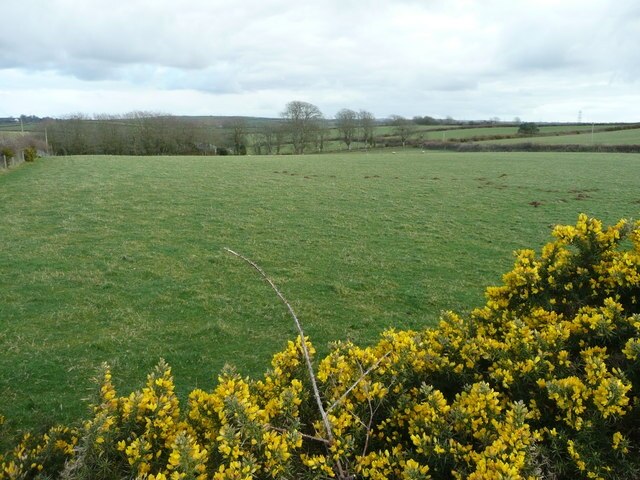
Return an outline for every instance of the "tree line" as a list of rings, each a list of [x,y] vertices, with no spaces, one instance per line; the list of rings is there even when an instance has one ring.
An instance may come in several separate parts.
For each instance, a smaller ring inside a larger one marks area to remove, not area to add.
[[[121,115],[112,115],[102,114],[91,117],[81,114],[68,115],[64,118],[51,121],[47,124],[48,138],[51,148],[55,154],[63,155],[82,154],[131,155],[172,155],[210,153],[215,153],[216,143],[211,133],[202,129],[196,120],[149,112],[132,112]]]
[[[328,142],[339,142],[349,151],[356,145],[363,148],[376,147],[381,139],[376,134],[376,128],[385,124],[391,128],[386,135],[395,135],[404,146],[414,132],[415,122],[400,116],[393,116],[385,122],[376,119],[371,112],[364,110],[341,109],[333,118],[327,118],[316,105],[302,101],[292,101],[287,104],[278,119],[249,119],[238,117],[211,120],[194,117],[182,117],[150,112],[135,112],[119,115],[100,114],[92,117],[82,114],[72,114],[60,119],[48,120],[46,124],[49,145],[52,153],[60,155],[91,154],[124,155],[175,155],[278,154],[289,153],[300,154],[324,151]]]

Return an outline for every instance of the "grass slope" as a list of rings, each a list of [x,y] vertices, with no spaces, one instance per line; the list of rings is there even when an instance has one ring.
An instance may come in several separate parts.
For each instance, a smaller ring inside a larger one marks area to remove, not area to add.
[[[432,132],[427,135],[427,139],[432,140],[440,140],[444,139],[453,141],[467,139],[475,137],[483,137],[497,135],[516,135],[518,132],[518,126],[495,126],[493,127],[483,127],[473,128],[455,129],[438,132]],[[582,131],[590,133],[592,129],[592,125],[557,125],[547,126],[541,125],[539,129],[540,134],[556,134],[569,132]],[[604,128],[611,128],[617,125],[595,126],[596,132]],[[521,136],[518,141],[523,141]]]
[[[8,418],[10,431],[78,418],[86,408],[81,400],[91,387],[90,377],[101,361],[111,362],[122,389],[136,388],[161,356],[173,366],[180,394],[198,386],[208,388],[224,363],[233,362],[245,374],[262,373],[271,354],[296,335],[292,323],[274,295],[250,268],[221,250],[226,245],[257,261],[272,277],[292,303],[315,344],[325,351],[327,342],[341,338],[370,343],[383,328],[420,328],[433,325],[442,309],[464,310],[480,303],[485,285],[495,283],[512,263],[511,250],[539,246],[547,240],[551,224],[573,222],[580,211],[611,223],[621,217],[640,217],[640,155],[557,154],[489,154],[421,153],[412,150],[405,153],[263,157],[76,157],[43,159],[0,176],[0,224],[2,285],[0,303],[0,411]]]
[[[484,143],[504,143],[508,144],[528,142],[555,145],[571,144],[588,145],[594,144],[607,145],[633,145],[640,144],[640,128],[636,129],[618,130],[615,131],[595,132],[592,137],[590,129],[581,134],[567,135],[533,137],[510,139],[485,141]]]

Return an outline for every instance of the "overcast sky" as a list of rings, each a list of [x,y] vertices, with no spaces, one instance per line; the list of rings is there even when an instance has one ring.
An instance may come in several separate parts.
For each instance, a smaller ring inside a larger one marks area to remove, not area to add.
[[[640,121],[640,0],[314,0],[0,0],[0,117],[27,114],[58,116],[71,113],[120,113],[139,110],[191,115],[241,115],[277,117],[289,100],[302,100],[317,104],[328,118],[341,108],[367,109],[380,118],[392,114],[479,119],[494,117],[535,121],[577,121],[580,110],[584,121]]]

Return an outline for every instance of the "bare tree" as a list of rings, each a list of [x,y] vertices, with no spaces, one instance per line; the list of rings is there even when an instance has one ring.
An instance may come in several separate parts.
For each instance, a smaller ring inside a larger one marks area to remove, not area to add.
[[[359,128],[361,132],[361,136],[362,140],[366,147],[372,145],[374,137],[373,135],[375,123],[375,118],[373,114],[365,110],[359,110],[358,116]]]
[[[286,123],[288,132],[291,137],[294,153],[299,154],[303,154],[307,145],[313,142],[318,128],[318,124],[322,118],[322,114],[318,107],[312,104],[301,101],[292,101],[287,104],[284,111],[280,114]]]
[[[231,138],[235,155],[242,155],[246,154],[247,121],[243,118],[237,118],[232,121],[230,125],[231,129]]]
[[[287,127],[284,123],[277,121],[271,121],[265,123],[259,127],[253,137],[253,146],[256,154],[265,154],[269,155],[276,154],[280,154],[280,150],[287,132]]]
[[[271,122],[262,124],[256,131],[256,133],[252,136],[254,153],[271,155],[275,153],[279,153],[283,139],[282,126],[280,122]]]
[[[275,145],[276,150],[275,153],[279,155],[281,152],[281,148],[284,142],[286,134],[287,128],[286,124],[280,123],[274,127],[273,134],[273,138]]]
[[[335,116],[336,122],[336,126],[340,134],[342,140],[346,145],[348,150],[351,150],[351,145],[355,137],[358,126],[358,112],[345,108],[339,111]]]
[[[127,126],[122,120],[122,116],[106,114],[97,114],[93,116],[96,129],[96,139],[98,151],[104,154],[121,155],[127,153],[127,144],[130,140],[126,135]]]
[[[215,145],[218,139],[213,139],[209,129],[203,127],[201,121],[159,113],[138,111],[119,115],[97,114],[90,118],[83,114],[68,115],[62,119],[49,121],[46,125],[49,141],[53,151],[59,154],[85,154],[142,155],[189,154],[200,153]]]
[[[250,145],[252,149],[253,154],[258,155],[263,155],[263,148],[265,145],[261,133],[254,133],[249,135],[248,136],[248,145]]]
[[[89,134],[88,123],[89,117],[81,113],[65,115],[61,120],[57,120],[51,127],[49,131],[50,139],[55,152],[65,155],[70,154],[82,154],[91,153],[89,147]]]
[[[259,134],[261,138],[261,144],[265,150],[265,154],[270,155],[273,153],[274,148],[277,139],[276,134],[276,130],[280,126],[266,125],[260,130]]]
[[[315,135],[316,150],[321,153],[324,149],[324,144],[329,132],[327,121],[322,118],[316,122]]]
[[[147,155],[156,155],[168,153],[166,144],[168,121],[168,115],[156,112],[138,111],[126,114],[134,126],[134,146],[136,154]]]
[[[402,116],[398,115],[392,115],[390,118],[393,129],[393,133],[399,137],[402,143],[404,149],[407,140],[415,133],[414,125],[411,120],[409,120]]]

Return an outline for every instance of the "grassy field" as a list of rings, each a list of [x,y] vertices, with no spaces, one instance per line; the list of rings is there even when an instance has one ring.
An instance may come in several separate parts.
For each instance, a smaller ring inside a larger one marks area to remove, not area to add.
[[[411,140],[421,139],[423,141],[441,141],[448,140],[452,141],[469,139],[475,137],[483,137],[495,135],[516,135],[518,130],[517,126],[504,126],[465,128],[459,126],[425,125],[413,125]],[[591,125],[556,125],[552,126],[540,126],[540,133],[548,134],[571,131],[586,131],[591,132]],[[340,138],[340,133],[335,127],[328,130],[327,138],[335,140],[326,141],[324,147],[325,151],[333,152],[347,150],[344,142],[335,139]],[[389,137],[396,137],[394,126],[377,126],[374,132],[375,136],[380,138]],[[353,141],[352,149],[358,149],[366,147],[362,142]],[[596,133],[600,129],[614,126],[615,125],[595,126]],[[519,137],[518,142],[527,141]]]
[[[474,137],[479,137],[497,135],[516,135],[518,131],[518,126],[497,126],[493,127],[485,127],[456,129],[427,133],[425,137],[429,140],[443,140],[441,139],[451,140],[468,139]],[[565,132],[571,132],[578,131],[591,132],[592,125],[559,125],[547,126],[541,125],[539,128],[539,134],[553,134]],[[606,128],[614,127],[616,125],[607,125],[605,126],[595,126],[594,130],[596,131]],[[521,137],[518,141],[522,141]]]
[[[539,125],[539,132],[543,134],[559,133],[572,131],[591,132],[592,128],[597,132],[597,131],[605,129],[618,128],[624,125],[607,124],[597,125],[592,126],[591,124],[572,124],[570,125],[555,125],[551,126]]]
[[[22,133],[18,131],[4,131],[0,130],[0,141],[7,139],[8,140],[18,137],[22,136]]]
[[[448,130],[443,132],[441,131],[433,132],[427,135],[427,139],[432,140],[441,140],[444,138],[447,140],[464,139],[481,136],[498,135],[514,135],[517,133],[518,127],[512,126],[498,126],[494,127],[485,127],[458,129]]]
[[[634,129],[600,132],[595,132],[592,136],[590,129],[581,134],[568,135],[548,136],[521,138],[487,141],[484,143],[505,143],[509,144],[527,142],[557,145],[570,144],[589,145],[593,144],[612,145],[640,144],[640,128]]]
[[[161,356],[173,366],[180,395],[196,387],[210,388],[219,369],[229,361],[245,374],[256,375],[264,371],[270,356],[296,335],[292,323],[273,293],[246,264],[222,251],[227,246],[254,259],[268,272],[290,300],[321,353],[333,339],[351,339],[360,343],[373,342],[384,328],[423,328],[434,324],[442,310],[465,311],[481,303],[484,286],[496,283],[512,262],[512,250],[525,247],[539,248],[547,240],[552,224],[574,222],[580,211],[612,223],[621,217],[640,217],[640,155],[493,153],[480,154],[430,153],[409,150],[398,154],[369,154],[263,157],[50,157],[0,175],[0,222],[2,286],[0,296],[0,412],[7,417],[9,431],[76,419],[85,411],[91,376],[103,360],[112,363],[117,386],[125,390],[138,386]]]
[[[42,124],[38,123],[29,123],[25,124],[21,127],[19,123],[15,124],[8,124],[0,125],[0,133],[22,133],[23,130],[24,133],[35,132],[42,132],[43,128]]]

